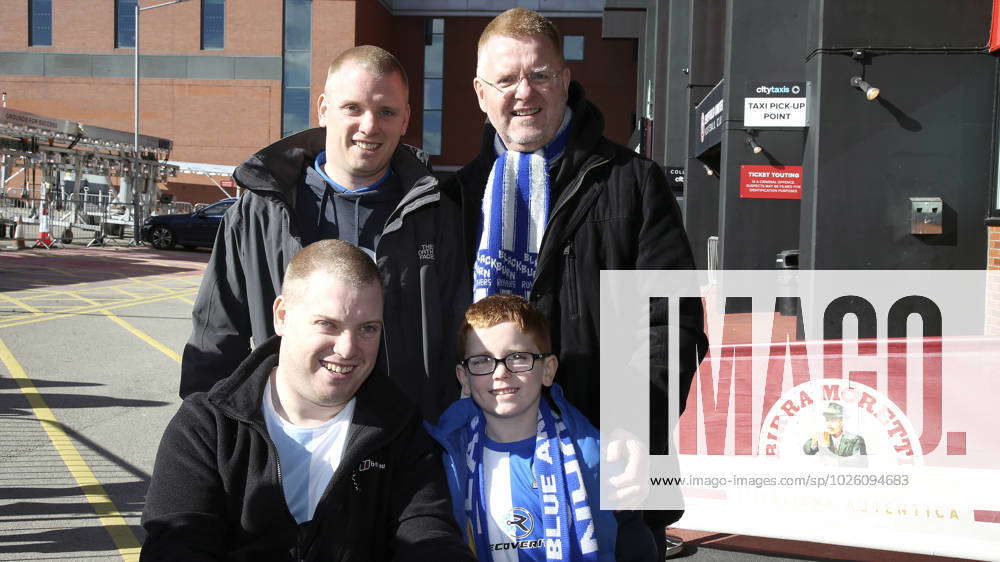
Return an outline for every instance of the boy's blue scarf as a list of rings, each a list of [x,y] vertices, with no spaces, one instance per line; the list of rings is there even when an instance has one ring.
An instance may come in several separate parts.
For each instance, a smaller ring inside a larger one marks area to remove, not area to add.
[[[474,302],[494,293],[512,293],[528,299],[534,278],[538,254],[548,218],[550,205],[550,188],[549,167],[561,158],[567,143],[572,112],[567,106],[560,128],[554,139],[547,145],[531,153],[524,153],[506,149],[498,134],[495,140],[495,150],[498,155],[488,179],[482,203],[482,227],[474,271]]]
[[[542,500],[546,560],[596,561],[598,557],[598,545],[595,525],[573,442],[565,425],[543,398],[539,402],[538,426],[532,471],[539,486],[538,491]],[[483,488],[485,481],[483,470],[483,451],[486,438],[484,413],[480,412],[470,420],[468,430],[471,436],[466,454],[469,474],[465,507],[467,518],[471,522],[478,560],[485,562],[493,560],[490,545],[486,492]]]

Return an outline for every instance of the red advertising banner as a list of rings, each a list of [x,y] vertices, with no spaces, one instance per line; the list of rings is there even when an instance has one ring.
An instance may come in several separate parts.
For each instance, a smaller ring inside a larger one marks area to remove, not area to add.
[[[740,198],[779,199],[802,199],[802,166],[741,165],[740,178]]]
[[[989,43],[989,48],[991,52],[1000,50],[1000,0],[994,0],[994,2],[990,32]]]

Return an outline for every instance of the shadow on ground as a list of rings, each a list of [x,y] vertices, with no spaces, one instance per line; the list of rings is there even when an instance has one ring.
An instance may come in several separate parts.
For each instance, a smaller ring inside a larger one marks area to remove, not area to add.
[[[0,251],[0,292],[4,292],[129,278],[183,273],[200,274],[211,255],[208,251],[161,251],[144,248],[104,248],[94,249],[70,247],[64,249],[8,251]]]
[[[58,554],[86,557],[86,553],[116,550],[108,526],[104,525],[62,462],[46,458],[38,460],[37,466],[24,468],[23,479],[0,487],[0,510],[4,523],[4,532],[0,537],[0,554],[22,554],[26,558]],[[60,429],[71,439],[92,469],[101,473],[102,486],[121,515],[135,522],[142,511],[150,477],[147,473],[71,428],[60,423]],[[41,423],[34,419],[26,398],[21,393],[5,392],[0,395],[0,424],[4,424],[3,440],[13,439],[20,444],[2,443],[4,462],[22,462],[41,446],[52,447],[38,426],[19,438],[13,421]],[[169,405],[160,401],[116,398],[101,396],[44,393],[46,404],[53,408],[146,407]],[[32,380],[36,388],[104,386],[98,383],[46,380]],[[9,390],[17,388],[17,382],[8,378],[0,378],[0,389]],[[141,543],[145,532],[137,524],[129,527]],[[108,470],[116,472],[118,482],[108,482]],[[31,447],[21,441],[32,440]],[[64,486],[54,485],[58,482],[66,482]]]

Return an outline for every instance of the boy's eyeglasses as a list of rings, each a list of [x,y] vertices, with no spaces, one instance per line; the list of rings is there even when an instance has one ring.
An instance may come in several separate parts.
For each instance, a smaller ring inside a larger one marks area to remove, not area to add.
[[[466,358],[460,362],[471,375],[490,375],[494,372],[498,363],[503,362],[508,372],[515,373],[529,371],[533,368],[536,360],[544,358],[554,354],[550,353],[541,354],[526,352],[513,352],[502,358],[497,358],[487,355],[477,355]]]

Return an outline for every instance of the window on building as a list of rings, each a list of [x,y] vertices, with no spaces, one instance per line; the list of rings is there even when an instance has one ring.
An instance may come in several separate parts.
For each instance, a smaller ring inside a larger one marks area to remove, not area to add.
[[[116,48],[130,48],[135,47],[135,9],[137,0],[116,0],[115,9],[116,28],[115,41]]]
[[[444,18],[433,18],[428,20],[424,56],[424,93],[423,116],[423,150],[432,155],[441,154],[442,126],[443,94],[444,25]]]
[[[564,58],[566,61],[572,60],[576,61],[584,59],[584,36],[564,36],[563,40]]]
[[[202,0],[202,49],[224,49],[225,18],[225,0]]]
[[[34,46],[52,46],[52,0],[29,0],[29,45]]]
[[[283,96],[282,136],[286,136],[308,128],[310,124],[311,98],[310,90],[311,82],[311,0],[284,0]]]

